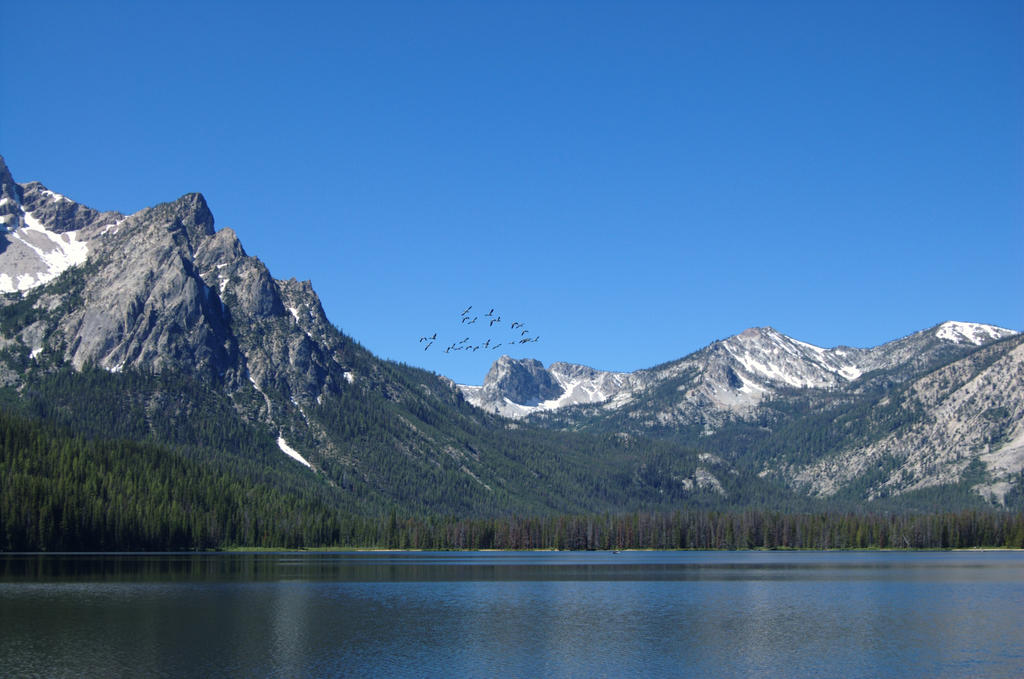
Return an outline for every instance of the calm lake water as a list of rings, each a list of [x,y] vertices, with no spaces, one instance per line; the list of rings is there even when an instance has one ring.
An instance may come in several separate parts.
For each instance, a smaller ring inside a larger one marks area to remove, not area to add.
[[[361,677],[1024,677],[1024,554],[1015,552],[941,553],[799,552],[629,552],[621,553],[311,553],[106,555],[0,555],[0,673],[4,676]]]

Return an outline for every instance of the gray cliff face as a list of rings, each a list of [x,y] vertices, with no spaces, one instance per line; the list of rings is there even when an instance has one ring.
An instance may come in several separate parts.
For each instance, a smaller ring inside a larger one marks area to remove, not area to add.
[[[198,245],[213,235],[213,222],[202,196],[193,193],[171,203],[149,208],[120,222],[116,227],[87,241],[90,248],[89,264],[95,271],[85,279],[81,307],[59,322],[58,331],[66,344],[65,358],[77,368],[91,362],[108,369],[143,368],[158,370],[183,367],[187,371],[214,378],[234,367],[237,356],[229,328],[230,320],[217,295],[212,292],[197,273],[193,256]]]

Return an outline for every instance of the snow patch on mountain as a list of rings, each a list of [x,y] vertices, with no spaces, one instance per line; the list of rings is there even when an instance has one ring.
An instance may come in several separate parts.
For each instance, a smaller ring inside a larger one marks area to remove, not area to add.
[[[313,467],[300,453],[290,446],[288,444],[286,440],[280,435],[277,439],[277,444],[281,451],[311,469],[313,469]]]
[[[65,196],[48,189],[43,189],[42,193],[50,198],[54,202],[64,201],[73,202]]]
[[[621,394],[632,386],[632,376],[628,373],[601,371],[584,366],[559,362],[551,365],[548,370],[564,392],[560,397],[545,402],[545,409],[552,409],[581,404],[601,403]]]
[[[89,252],[88,243],[78,240],[78,232],[72,231],[57,233],[48,229],[28,211],[23,211],[21,216],[25,226],[7,233],[8,246],[0,255],[0,292],[8,293],[26,291],[49,282],[71,267],[85,263]]]

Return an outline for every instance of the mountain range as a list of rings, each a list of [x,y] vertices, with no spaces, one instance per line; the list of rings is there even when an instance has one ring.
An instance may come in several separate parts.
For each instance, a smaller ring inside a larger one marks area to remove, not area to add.
[[[479,386],[458,385],[440,375],[380,359],[329,322],[310,282],[274,279],[260,259],[247,254],[233,229],[217,229],[204,196],[195,193],[127,215],[93,210],[35,182],[17,183],[0,157],[0,397],[5,413],[92,440],[125,440],[156,446],[200,469],[219,465],[249,484],[253,459],[280,492],[305,494],[323,506],[365,513],[392,511],[464,515],[538,514],[708,507],[862,508],[866,507],[1013,506],[1024,503],[1024,348],[1018,332],[979,323],[947,322],[874,348],[818,348],[768,328],[752,328],[679,359],[632,373],[607,372],[580,365],[500,357]]]
[[[605,372],[578,365],[556,363],[545,369],[538,361],[501,358],[492,366],[481,387],[460,385],[466,399],[484,409],[541,426],[581,431],[613,431],[671,440],[712,451],[728,459],[759,457],[758,474],[775,479],[796,491],[824,497],[835,495],[851,484],[859,486],[864,500],[956,482],[978,463],[985,467],[987,481],[973,486],[974,491],[999,504],[1016,482],[1024,462],[1024,370],[1021,334],[989,325],[950,321],[873,348],[840,347],[824,349],[788,337],[771,328],[753,328],[714,343],[682,359],[632,373]],[[810,440],[792,431],[806,426],[815,431]]]

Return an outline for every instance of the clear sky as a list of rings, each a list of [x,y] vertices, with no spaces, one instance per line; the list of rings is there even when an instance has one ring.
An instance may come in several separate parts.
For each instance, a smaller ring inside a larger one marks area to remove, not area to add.
[[[91,207],[129,212],[197,190],[205,195],[220,227],[234,227],[249,254],[263,258],[276,278],[311,279],[332,322],[376,353],[477,385],[513,335],[507,325],[521,321],[539,341],[511,347],[510,355],[629,371],[675,359],[750,326],[767,325],[814,345],[872,346],[952,318],[1024,330],[1024,2],[1007,2],[292,2],[35,2],[7,6],[0,50],[0,149],[17,181],[37,181]],[[471,344],[504,341],[501,349],[443,353],[446,346],[468,335]],[[468,332],[459,315],[469,305],[480,319]],[[426,352],[418,338],[437,332],[439,340]],[[504,320],[485,327],[490,308]]]

